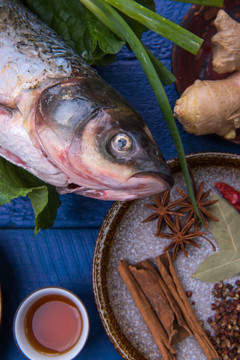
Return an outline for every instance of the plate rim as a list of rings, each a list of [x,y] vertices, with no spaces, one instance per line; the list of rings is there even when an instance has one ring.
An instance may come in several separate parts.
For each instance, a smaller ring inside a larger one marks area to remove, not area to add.
[[[92,271],[92,276],[93,290],[95,301],[99,315],[105,331],[115,348],[125,360],[147,360],[145,356],[143,355],[134,347],[123,333],[112,311],[108,295],[106,282],[107,264],[110,255],[111,243],[113,239],[113,235],[116,233],[119,222],[136,200],[122,202],[117,201],[111,206],[102,224],[97,237],[93,256]],[[240,155],[234,153],[220,152],[200,152],[186,155],[186,159],[188,163],[192,168],[202,166],[219,166],[239,168],[240,170]],[[182,171],[178,157],[166,161],[174,174]]]

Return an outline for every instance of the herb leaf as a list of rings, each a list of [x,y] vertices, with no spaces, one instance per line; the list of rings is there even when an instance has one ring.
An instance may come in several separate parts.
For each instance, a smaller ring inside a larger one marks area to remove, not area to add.
[[[35,216],[35,228],[34,233],[37,234],[41,229],[45,229],[49,228],[53,225],[56,218],[57,212],[58,207],[60,206],[60,202],[59,195],[56,191],[55,187],[51,186],[45,184],[45,185],[36,189],[36,188],[29,192],[28,196],[31,201],[33,208]]]
[[[215,194],[214,193],[211,200],[219,200],[215,204],[211,206],[211,211],[219,220],[218,222],[210,221],[210,227],[213,235],[221,250],[205,259],[200,265],[197,270],[192,276],[206,282],[217,282],[231,277],[240,272],[240,226],[239,228],[240,214],[236,209],[224,199]]]
[[[203,261],[200,265],[195,273],[190,276],[208,282],[218,282],[226,279],[231,277],[240,272],[240,251],[235,252],[230,250],[222,250],[210,256]]]
[[[72,0],[64,1],[66,0],[24,0],[25,4],[45,22],[58,32],[67,43],[83,57],[85,61],[92,65],[96,64],[101,65],[105,65],[115,60],[115,54],[118,53],[125,42],[120,39],[114,34],[83,5],[80,1]],[[141,37],[142,33],[147,30],[144,26],[126,16],[126,20],[128,21],[138,37]],[[152,10],[156,8],[153,0],[139,0],[138,2]]]
[[[219,200],[211,207],[211,211],[219,220],[219,222],[211,222],[211,231],[221,250],[230,250],[235,251],[240,250],[240,226],[239,228],[240,215],[238,211],[230,204],[224,199],[215,194],[212,196],[212,200]]]
[[[48,228],[52,226],[56,217],[57,210],[60,204],[59,196],[54,187],[45,183],[23,169],[14,165],[0,157],[0,206],[20,196],[28,196],[31,200],[35,215],[35,234],[44,228]]]
[[[63,0],[24,0],[25,4],[45,22],[51,27],[75,50],[90,64],[99,64],[101,61],[104,65],[110,63],[113,59],[112,55],[117,53],[125,43],[121,40],[110,31],[93,15],[82,5],[80,1],[72,0],[65,1]]]

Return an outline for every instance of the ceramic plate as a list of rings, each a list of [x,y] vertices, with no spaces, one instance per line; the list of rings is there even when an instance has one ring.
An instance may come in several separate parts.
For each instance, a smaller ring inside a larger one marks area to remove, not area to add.
[[[156,221],[141,223],[152,211],[143,205],[152,202],[152,197],[128,202],[117,202],[112,206],[103,223],[98,236],[95,249],[93,263],[93,286],[96,303],[105,330],[113,344],[124,359],[133,360],[145,360],[162,359],[158,350],[130,295],[117,270],[119,260],[126,259],[131,265],[146,258],[151,259],[162,253],[163,248],[168,244],[168,240],[156,238],[154,234],[156,227]],[[202,320],[207,328],[207,318],[212,316],[211,305],[213,301],[211,293],[213,285],[190,277],[205,258],[213,253],[212,245],[200,238],[196,240],[200,246],[200,250],[189,246],[189,257],[185,258],[182,252],[178,255],[175,266],[185,290],[191,290],[193,294],[190,301],[194,303],[193,307],[199,320]],[[193,171],[198,186],[201,181],[205,181],[204,190],[211,189],[213,193],[218,191],[214,186],[215,182],[220,181],[226,182],[240,191],[240,156],[222,153],[202,153],[187,156],[187,160]],[[178,360],[203,360],[207,359],[194,337],[189,337],[177,345]],[[171,199],[173,200],[177,197],[176,186],[186,191],[185,184],[178,160],[174,159],[168,162],[174,174],[175,185],[171,191]],[[229,283],[235,281],[236,277],[228,280]],[[209,239],[214,240],[209,233]]]
[[[218,7],[208,7],[193,5],[188,12],[187,12],[180,25],[205,40],[196,56],[182,49],[174,44],[172,51],[172,71],[177,79],[175,83],[179,95],[197,79],[204,80],[215,80],[225,78],[231,74],[218,75],[213,69],[212,64],[212,53],[211,38],[217,32],[213,23],[219,9]],[[224,2],[223,9],[233,18],[238,21],[240,21],[240,4],[239,0],[225,0]],[[240,129],[237,129],[237,136],[232,142],[240,144]]]

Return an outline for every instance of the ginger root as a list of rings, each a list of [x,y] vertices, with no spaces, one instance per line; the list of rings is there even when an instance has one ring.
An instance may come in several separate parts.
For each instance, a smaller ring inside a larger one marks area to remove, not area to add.
[[[240,71],[240,24],[232,19],[224,10],[220,10],[214,22],[217,32],[212,38],[213,52],[213,59],[212,63],[214,69],[217,73],[222,74],[229,72]]]
[[[219,73],[236,72],[224,80],[209,80],[203,81],[197,80],[183,92],[181,96],[176,102],[174,110],[174,114],[183,126],[185,130],[196,135],[215,134],[225,137],[227,139],[234,139],[236,136],[236,128],[240,127],[240,24],[229,17],[225,11],[221,10],[218,13],[214,23],[217,29],[217,33],[212,37],[213,53],[213,62],[214,70]]]

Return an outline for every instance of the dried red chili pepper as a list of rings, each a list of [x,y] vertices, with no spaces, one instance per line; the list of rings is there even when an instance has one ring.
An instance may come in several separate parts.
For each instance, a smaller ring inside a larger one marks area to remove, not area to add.
[[[215,182],[215,186],[220,192],[227,201],[231,204],[239,211],[240,211],[240,192],[239,192],[235,189],[229,185],[225,183],[221,182],[217,182],[216,184]]]

